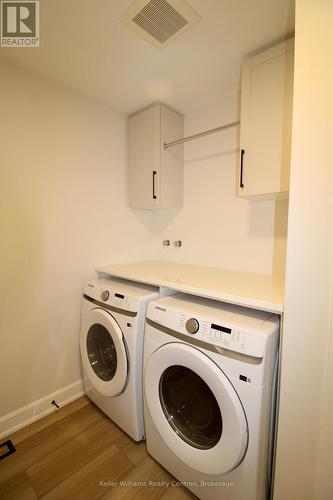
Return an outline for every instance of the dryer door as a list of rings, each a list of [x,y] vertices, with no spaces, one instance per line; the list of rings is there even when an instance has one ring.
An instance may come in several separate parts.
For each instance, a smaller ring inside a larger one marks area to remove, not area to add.
[[[222,474],[236,468],[242,460],[246,452],[248,441],[248,429],[246,417],[240,400],[230,381],[218,366],[206,355],[196,348],[180,343],[172,342],[161,347],[151,355],[146,366],[144,382],[145,396],[149,411],[157,429],[165,443],[180,460],[197,471],[208,474]]]
[[[128,363],[127,354],[122,332],[118,324],[111,314],[100,308],[96,308],[89,311],[81,336],[80,342],[82,361],[86,374],[94,388],[101,394],[105,396],[115,396],[121,393],[124,389],[126,384],[128,371]]]

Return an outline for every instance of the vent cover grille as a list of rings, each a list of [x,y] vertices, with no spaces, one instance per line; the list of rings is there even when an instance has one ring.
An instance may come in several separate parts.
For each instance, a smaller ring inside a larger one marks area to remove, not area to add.
[[[133,22],[135,23],[160,42],[163,43],[185,26],[188,24],[188,21],[180,14],[165,0],[152,0],[133,18]]]
[[[188,28],[201,18],[184,0],[137,0],[120,18],[123,22],[137,31],[156,46],[161,47],[174,37]]]

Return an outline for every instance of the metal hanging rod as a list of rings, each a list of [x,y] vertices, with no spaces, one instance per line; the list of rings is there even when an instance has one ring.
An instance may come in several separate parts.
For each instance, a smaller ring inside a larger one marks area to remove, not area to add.
[[[205,131],[183,138],[168,143],[164,143],[163,146],[165,150],[171,147],[187,142],[215,133],[235,126],[239,125],[240,121],[236,121],[225,125],[220,126],[216,128]]]

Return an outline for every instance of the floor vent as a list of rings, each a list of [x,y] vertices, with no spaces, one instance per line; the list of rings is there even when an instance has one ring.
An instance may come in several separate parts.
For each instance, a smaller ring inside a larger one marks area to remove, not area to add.
[[[136,0],[119,19],[140,34],[146,39],[159,48],[163,47],[169,42],[200,20],[199,14],[184,0]]]
[[[0,460],[4,459],[16,451],[16,449],[11,440],[9,440],[0,444]]]

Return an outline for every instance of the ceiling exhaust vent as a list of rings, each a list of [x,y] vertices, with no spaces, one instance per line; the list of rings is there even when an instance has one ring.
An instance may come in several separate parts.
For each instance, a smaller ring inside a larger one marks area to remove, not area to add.
[[[121,21],[142,35],[145,39],[149,41],[159,48],[163,47],[172,40],[188,29],[194,24],[200,20],[199,14],[184,0],[136,0],[125,12],[120,18]]]

